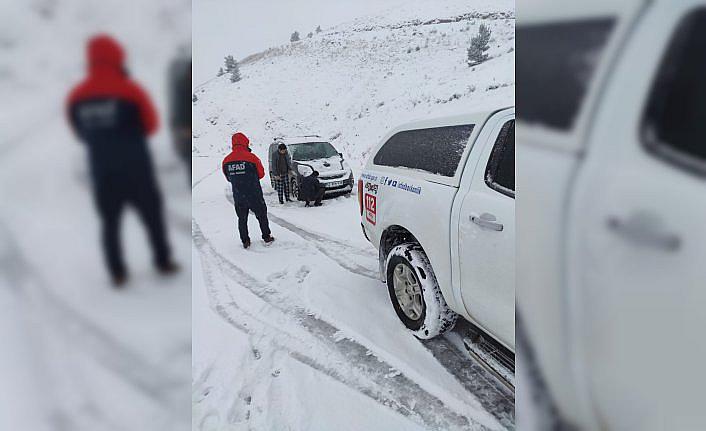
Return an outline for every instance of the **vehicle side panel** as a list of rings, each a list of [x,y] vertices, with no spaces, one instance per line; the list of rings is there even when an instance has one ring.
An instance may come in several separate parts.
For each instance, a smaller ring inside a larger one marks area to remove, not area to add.
[[[450,307],[459,314],[463,313],[462,304],[456,302],[452,290],[451,276],[450,233],[449,229],[452,203],[456,194],[457,188],[413,178],[403,175],[404,169],[389,170],[385,169],[366,170],[362,176],[363,184],[363,199],[364,211],[362,219],[363,225],[370,240],[378,248],[384,231],[391,226],[400,226],[412,233],[422,246],[433,267],[443,295]]]

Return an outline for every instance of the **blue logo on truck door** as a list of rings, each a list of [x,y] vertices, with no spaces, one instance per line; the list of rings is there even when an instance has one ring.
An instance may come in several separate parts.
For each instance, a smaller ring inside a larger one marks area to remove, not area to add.
[[[422,191],[422,187],[413,185],[394,178],[389,177],[385,176],[381,176],[379,183],[382,185],[406,191],[420,195]]]

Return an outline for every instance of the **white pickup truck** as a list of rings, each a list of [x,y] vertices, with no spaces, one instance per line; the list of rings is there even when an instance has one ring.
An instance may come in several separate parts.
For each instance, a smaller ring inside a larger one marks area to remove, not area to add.
[[[535,371],[563,420],[569,423],[567,429],[606,430],[706,430],[706,411],[703,407],[706,311],[706,1],[625,0],[621,1],[563,2],[543,1],[525,9],[516,37],[522,44],[516,51],[518,120],[517,172],[518,178],[517,222],[518,359],[522,369]],[[518,397],[518,417],[523,417],[531,396]],[[518,423],[519,429],[532,429],[528,424]]]
[[[387,284],[392,304],[400,320],[420,339],[431,338],[452,328],[459,315],[473,322],[514,353],[515,250],[514,223],[514,108],[493,111],[424,121],[406,125],[390,132],[372,152],[358,183],[362,229],[367,239],[378,249],[381,279]]]

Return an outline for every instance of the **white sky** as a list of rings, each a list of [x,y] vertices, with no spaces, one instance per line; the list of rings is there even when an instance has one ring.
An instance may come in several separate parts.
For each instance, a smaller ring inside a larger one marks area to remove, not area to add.
[[[236,59],[288,42],[292,31],[297,30],[304,37],[318,25],[325,29],[361,16],[370,15],[403,3],[405,0],[194,0],[192,4],[193,16],[192,35],[194,84],[197,85],[213,77],[222,64],[224,55],[232,54]]]

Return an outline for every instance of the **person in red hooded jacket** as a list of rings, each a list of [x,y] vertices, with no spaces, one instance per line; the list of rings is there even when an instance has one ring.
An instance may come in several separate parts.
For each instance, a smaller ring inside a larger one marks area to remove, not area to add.
[[[127,272],[122,253],[119,231],[122,209],[127,203],[135,207],[148,232],[156,267],[163,274],[172,273],[179,268],[172,262],[164,221],[161,196],[154,175],[151,159],[147,145],[147,137],[157,131],[158,119],[154,106],[145,91],[129,77],[124,64],[125,54],[120,44],[108,35],[98,35],[89,40],[87,48],[88,76],[70,92],[67,102],[67,112],[71,126],[78,137],[87,147],[95,203],[102,220],[102,241],[106,263],[114,284],[119,287],[127,281]]]
[[[260,159],[249,149],[249,140],[243,133],[237,132],[232,137],[232,152],[225,157],[222,163],[222,170],[227,180],[231,183],[235,209],[238,219],[239,236],[245,249],[251,246],[251,242],[249,236],[247,223],[249,212],[253,212],[258,220],[263,240],[267,243],[274,241],[269,226],[267,215],[267,207],[264,199],[260,181],[264,176],[264,169]]]

